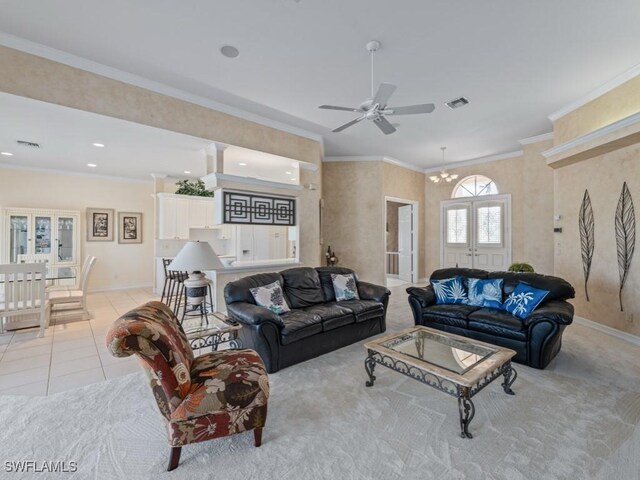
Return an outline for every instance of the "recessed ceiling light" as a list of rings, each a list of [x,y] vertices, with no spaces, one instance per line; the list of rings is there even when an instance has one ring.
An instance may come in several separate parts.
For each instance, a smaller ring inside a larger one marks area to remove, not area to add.
[[[291,178],[291,181],[296,181],[296,178]]]
[[[236,47],[229,45],[225,45],[221,47],[220,51],[225,57],[230,58],[234,58],[238,57],[239,53],[239,51]]]
[[[186,170],[185,169],[184,174],[191,174],[191,171]]]
[[[286,170],[285,174],[289,175],[293,173],[291,171],[287,171]]]
[[[241,166],[245,166],[248,164],[246,163],[242,162],[238,164]]]
[[[92,145],[96,147],[103,148],[101,147],[105,147],[105,145],[101,143],[93,143]]]
[[[93,168],[97,167],[97,165],[92,163],[88,163],[87,166]]]
[[[0,152],[1,155],[8,156],[13,156],[13,153],[7,152]]]

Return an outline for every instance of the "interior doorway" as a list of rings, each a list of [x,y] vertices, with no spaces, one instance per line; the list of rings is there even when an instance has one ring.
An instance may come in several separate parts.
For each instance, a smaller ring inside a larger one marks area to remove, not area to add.
[[[385,243],[386,247],[385,256],[385,277],[387,286],[396,286],[417,282],[417,250],[418,240],[417,236],[418,228],[418,202],[391,197],[385,197],[386,202],[385,209]]]
[[[458,198],[441,202],[441,268],[455,267],[476,268],[491,271],[506,270],[511,262],[511,195],[487,195],[478,197]]]

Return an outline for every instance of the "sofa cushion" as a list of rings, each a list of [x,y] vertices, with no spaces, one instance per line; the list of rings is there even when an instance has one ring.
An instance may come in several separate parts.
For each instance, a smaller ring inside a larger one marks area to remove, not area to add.
[[[342,301],[356,299],[360,299],[354,274],[331,274],[332,282],[336,298],[336,301]]]
[[[324,302],[331,302],[336,301],[335,294],[332,281],[331,274],[354,274],[357,282],[358,278],[353,270],[345,267],[318,267],[315,269],[318,273],[320,280],[324,296]]]
[[[306,267],[287,269],[281,272],[284,283],[284,291],[290,306],[294,309],[304,308],[324,302],[324,296],[318,273],[314,268]]]
[[[256,305],[266,308],[276,314],[282,314],[289,311],[290,309],[286,302],[282,288],[279,282],[275,281],[273,283],[263,286],[251,288],[250,291],[255,300]]]
[[[315,314],[302,311],[303,310],[292,310],[280,316],[284,325],[281,331],[281,336],[282,344],[286,345],[307,337],[314,335],[322,331],[322,324],[321,317]]]
[[[549,292],[548,290],[537,289],[524,283],[519,283],[510,295],[505,300],[502,308],[513,315],[523,319],[527,318],[544,300],[548,296]]]
[[[336,304],[351,311],[352,311],[355,316],[356,324],[373,318],[384,316],[384,306],[379,302],[368,300],[359,299],[357,300],[348,300],[339,302]]]
[[[279,281],[282,286],[283,282],[283,277],[278,273],[261,273],[242,278],[232,282],[227,283],[224,289],[225,302],[228,304],[236,302],[244,302],[252,304],[255,304],[255,300],[250,291],[251,288],[253,288],[267,285],[275,281]]]
[[[328,331],[348,324],[355,323],[355,316],[352,311],[334,302],[308,307],[303,310],[304,312],[318,316],[321,318],[322,322],[323,331]]]
[[[520,340],[527,340],[527,331],[521,319],[517,318],[505,311],[493,308],[482,308],[469,314],[468,319],[468,328],[472,330],[488,333],[496,336],[510,338]]]
[[[503,301],[503,293],[502,291],[503,279],[485,279],[467,278],[468,294],[468,304],[478,306],[497,308],[501,308]]]
[[[575,297],[575,289],[565,280],[558,277],[533,273],[497,272],[490,272],[487,278],[501,278],[504,280],[503,289],[505,297],[512,293],[519,282],[525,283],[535,288],[550,291],[544,301],[545,303],[551,300],[566,300]]]
[[[488,278],[488,272],[484,270],[477,269],[459,268],[446,268],[436,270],[432,273],[430,277],[430,281],[435,280],[440,280],[460,276],[467,278],[473,278],[484,279]]]
[[[431,285],[435,291],[437,304],[467,304],[468,300],[467,291],[464,278],[460,276],[439,280],[432,280]]]
[[[480,309],[482,307],[459,304],[438,304],[430,306],[424,310],[423,316],[426,321],[467,329],[468,327],[467,317],[473,312]]]

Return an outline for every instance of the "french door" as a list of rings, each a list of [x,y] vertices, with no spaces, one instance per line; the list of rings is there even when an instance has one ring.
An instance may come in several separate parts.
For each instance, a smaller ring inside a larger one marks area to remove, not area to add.
[[[456,267],[477,268],[490,271],[501,270],[506,270],[511,262],[511,200],[510,195],[490,195],[481,197],[453,199],[441,202],[441,268]]]

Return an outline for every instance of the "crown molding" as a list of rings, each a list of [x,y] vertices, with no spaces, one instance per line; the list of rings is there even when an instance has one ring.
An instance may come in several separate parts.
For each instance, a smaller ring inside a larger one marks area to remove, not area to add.
[[[592,101],[637,76],[640,75],[640,64],[637,64],[628,70],[617,76],[600,86],[591,91],[582,97],[572,102],[547,116],[553,122]]]
[[[288,124],[277,121],[204,97],[134,74],[111,67],[59,50],[6,33],[0,31],[0,45],[44,58],[128,84],[149,90],[164,95],[195,104],[262,125],[316,141],[323,145],[323,136]]]
[[[133,183],[153,184],[153,179],[143,179],[127,177],[114,176],[72,171],[68,171],[56,169],[35,167],[16,165],[4,163],[0,163],[0,169],[4,169],[24,171],[29,171],[55,174],[67,176],[85,177],[95,179],[100,179]]]
[[[426,172],[423,168],[404,162],[388,156],[330,156],[324,158],[323,162],[374,162],[379,161],[422,173]]]
[[[553,132],[549,132],[544,134],[543,134],[522,139],[518,140],[518,141],[522,146],[536,143],[544,141],[553,140]]]
[[[640,122],[640,111],[638,113],[631,115],[606,126],[600,128],[588,133],[575,138],[569,141],[542,152],[542,155],[547,158],[563,153],[571,149],[618,131],[622,129]]]
[[[461,167],[476,165],[501,160],[521,157],[524,152],[520,150],[510,152],[471,159],[463,161],[440,165],[429,168],[423,171],[426,174],[438,172],[444,169],[453,169]]]

